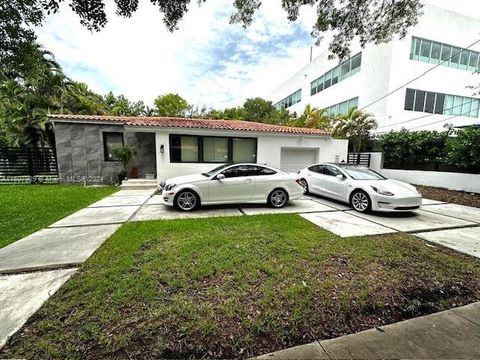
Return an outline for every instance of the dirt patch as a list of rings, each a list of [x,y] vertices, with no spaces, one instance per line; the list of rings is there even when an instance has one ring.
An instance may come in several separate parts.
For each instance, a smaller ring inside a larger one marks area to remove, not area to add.
[[[472,193],[460,191],[456,191],[443,188],[439,188],[426,186],[416,185],[417,190],[421,193],[423,197],[430,199],[447,202],[451,203],[456,204],[480,208],[480,194],[476,193]]]

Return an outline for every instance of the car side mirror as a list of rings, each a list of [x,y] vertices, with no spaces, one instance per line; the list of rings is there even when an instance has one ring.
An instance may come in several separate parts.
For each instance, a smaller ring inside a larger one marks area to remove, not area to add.
[[[336,178],[339,180],[344,180],[345,179],[344,175],[340,174],[336,175]]]
[[[218,174],[215,178],[215,180],[223,180],[225,179],[225,175],[223,174]]]

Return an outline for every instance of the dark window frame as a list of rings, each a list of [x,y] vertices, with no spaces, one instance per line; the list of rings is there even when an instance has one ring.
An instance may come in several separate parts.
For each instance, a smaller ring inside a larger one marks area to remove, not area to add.
[[[244,162],[233,162],[233,139],[247,139],[255,141],[255,163],[257,163],[258,153],[258,138],[254,137],[227,136],[205,135],[176,134],[175,134],[169,134],[169,153],[170,163],[189,163],[196,164],[200,163],[211,164],[226,164],[224,163],[240,164]],[[173,138],[182,136],[196,137],[198,142],[198,161],[179,161],[173,160]],[[203,147],[204,147],[204,138],[218,138],[227,139],[228,143],[228,161],[204,161]]]
[[[122,146],[126,145],[125,144],[124,132],[114,131],[104,131],[102,132],[102,136],[104,155],[104,161],[109,162],[118,162],[121,160],[115,159],[109,159],[108,154],[107,139],[108,135],[114,134],[115,135],[121,135],[122,141]]]

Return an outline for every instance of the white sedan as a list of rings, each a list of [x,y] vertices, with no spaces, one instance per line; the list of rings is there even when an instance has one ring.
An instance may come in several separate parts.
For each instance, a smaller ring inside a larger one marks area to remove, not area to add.
[[[422,197],[412,185],[399,181],[386,178],[380,174],[370,169],[353,165],[345,164],[341,164],[322,163],[310,166],[299,172],[300,181],[306,192],[314,193],[350,204],[357,212],[382,211],[389,212],[418,210],[422,202]]]
[[[288,174],[272,167],[255,164],[226,164],[201,174],[182,176],[169,179],[162,183],[162,197],[164,205],[173,206],[184,211],[191,211],[202,205],[249,203],[265,203],[276,208],[280,208],[286,205],[288,201],[301,197],[304,192],[297,174]]]

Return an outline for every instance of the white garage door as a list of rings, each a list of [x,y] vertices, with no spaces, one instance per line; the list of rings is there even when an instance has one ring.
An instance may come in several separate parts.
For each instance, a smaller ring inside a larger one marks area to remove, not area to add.
[[[316,155],[318,150],[314,149],[297,149],[281,148],[281,164],[280,166],[281,170],[288,172],[296,172],[316,162]]]

